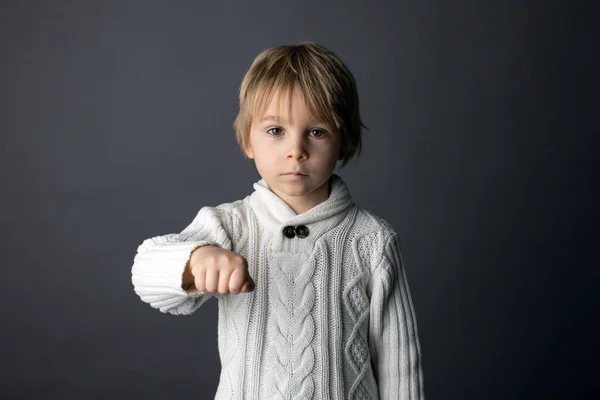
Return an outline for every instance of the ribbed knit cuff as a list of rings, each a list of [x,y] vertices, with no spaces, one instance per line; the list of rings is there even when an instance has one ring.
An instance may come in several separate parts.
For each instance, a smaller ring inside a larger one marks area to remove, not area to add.
[[[189,297],[197,297],[205,293],[194,291],[187,292],[181,287],[183,273],[192,252],[196,248],[205,245],[219,245],[207,241],[173,242],[168,241],[168,236],[160,236],[146,239],[138,248],[132,269],[132,282],[136,293],[140,296],[141,300],[156,308],[163,310],[178,306]]]

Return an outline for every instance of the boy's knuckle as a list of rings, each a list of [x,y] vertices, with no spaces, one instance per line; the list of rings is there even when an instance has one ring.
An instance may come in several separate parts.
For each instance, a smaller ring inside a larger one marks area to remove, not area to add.
[[[216,265],[213,265],[207,266],[206,273],[207,275],[211,274],[212,275],[217,275],[219,271],[219,266],[215,264]]]
[[[207,266],[201,266],[196,270],[196,274],[203,277],[206,277],[208,270]]]
[[[236,269],[241,269],[245,267],[245,260],[243,257],[239,256],[237,256],[234,261],[235,270]]]
[[[239,256],[239,259],[242,266],[247,267],[247,261],[245,257],[241,256]]]
[[[223,264],[223,269],[229,274],[230,274],[235,270],[235,266],[230,262],[226,262],[228,263]]]
[[[209,265],[214,264],[215,262],[215,258],[216,258],[213,254],[209,254],[211,255],[207,255],[203,260],[203,263]]]

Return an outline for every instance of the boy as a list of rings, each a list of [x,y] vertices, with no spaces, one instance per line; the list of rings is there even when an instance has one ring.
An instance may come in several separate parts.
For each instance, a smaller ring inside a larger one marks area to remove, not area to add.
[[[253,161],[262,179],[254,184],[255,191],[242,200],[200,209],[194,220],[182,232],[149,238],[139,246],[132,269],[132,281],[137,295],[153,307],[174,314],[190,314],[211,297],[219,299],[218,345],[222,367],[216,399],[424,399],[420,350],[415,315],[401,259],[399,239],[389,223],[354,204],[343,180],[333,172],[338,160],[342,166],[361,151],[361,125],[357,89],[352,74],[333,52],[319,45],[303,41],[293,46],[281,46],[263,51],[254,60],[240,86],[240,109],[234,125],[241,150]]]

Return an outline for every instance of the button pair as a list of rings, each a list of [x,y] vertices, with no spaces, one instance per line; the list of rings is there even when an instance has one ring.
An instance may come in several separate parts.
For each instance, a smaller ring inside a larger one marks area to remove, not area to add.
[[[307,227],[303,225],[300,225],[296,227],[291,226],[287,226],[283,228],[283,235],[290,239],[296,236],[301,239],[307,237],[309,233],[309,231]]]

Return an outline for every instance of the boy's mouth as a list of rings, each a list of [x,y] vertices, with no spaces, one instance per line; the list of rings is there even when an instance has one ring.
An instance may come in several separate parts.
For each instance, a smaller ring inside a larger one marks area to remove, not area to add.
[[[284,175],[301,176],[307,176],[307,174],[297,171],[291,171],[293,172],[289,172],[282,174]]]

